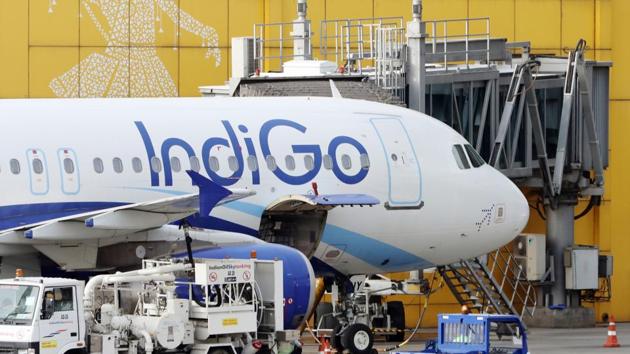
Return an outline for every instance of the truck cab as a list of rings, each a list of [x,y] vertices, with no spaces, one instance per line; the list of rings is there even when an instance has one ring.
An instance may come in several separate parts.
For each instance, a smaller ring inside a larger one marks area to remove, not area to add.
[[[0,352],[5,353],[28,354],[48,354],[84,352],[86,347],[86,327],[82,301],[84,285],[82,281],[60,278],[24,277],[17,277],[13,279],[0,280]]]

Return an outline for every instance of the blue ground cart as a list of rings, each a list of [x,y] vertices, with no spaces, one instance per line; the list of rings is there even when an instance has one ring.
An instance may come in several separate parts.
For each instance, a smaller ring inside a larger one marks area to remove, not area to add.
[[[519,317],[510,315],[472,314],[467,315],[457,314],[443,314],[438,316],[438,339],[428,342],[424,353],[497,353],[528,354],[527,339],[525,329]]]

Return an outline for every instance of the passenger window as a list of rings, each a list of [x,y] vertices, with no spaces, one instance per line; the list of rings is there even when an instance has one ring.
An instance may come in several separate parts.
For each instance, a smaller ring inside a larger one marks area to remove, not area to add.
[[[470,159],[472,165],[476,168],[481,166],[485,164],[485,162],[481,156],[478,153],[471,145],[467,144],[466,143],[465,148],[466,150]]]
[[[314,168],[314,160],[312,156],[310,155],[305,155],[304,160],[305,167],[307,171],[312,171]]]
[[[364,169],[369,169],[370,165],[369,156],[366,154],[361,154],[360,157],[361,168]]]
[[[238,170],[238,162],[235,156],[229,156],[228,159],[228,166],[231,171],[234,172]]]
[[[294,157],[290,155],[287,155],[285,159],[285,161],[287,169],[292,171],[295,170],[296,166]]]
[[[462,169],[470,169],[470,166],[467,159],[466,155],[461,145],[454,145],[452,149],[453,154],[459,168]]]
[[[121,173],[123,172],[123,163],[121,159],[117,157],[113,159],[113,168],[115,172],[120,174]]]
[[[278,168],[277,167],[276,161],[274,157],[270,155],[269,154],[266,158],[266,160],[267,166],[269,170],[274,171]]]
[[[332,159],[330,155],[324,155],[323,160],[323,164],[325,169],[330,170],[331,170],[333,166]]]
[[[174,172],[180,172],[181,170],[181,163],[179,159],[180,158],[173,156],[175,157],[171,157],[171,167]]]
[[[20,164],[18,160],[16,159],[11,159],[10,162],[10,168],[11,172],[15,175],[18,175],[21,171]]]
[[[32,162],[32,167],[35,174],[42,174],[43,172],[43,164],[41,159],[37,158],[34,158]]]
[[[99,174],[103,173],[104,171],[104,165],[102,159],[98,158],[95,158],[93,161],[94,171]]]
[[[343,168],[347,170],[350,170],[352,166],[351,159],[349,155],[345,154],[343,154],[341,160]]]
[[[152,171],[156,173],[160,173],[162,170],[162,165],[161,161],[157,156],[156,158],[155,156],[151,158],[151,167]]]
[[[195,156],[191,156],[189,160],[190,160],[190,166],[191,170],[195,172],[199,172],[200,168],[200,164],[199,159]]]
[[[68,174],[73,174],[75,171],[75,167],[74,162],[73,160],[69,158],[65,158],[63,161],[64,169],[65,173]]]
[[[143,168],[141,159],[137,157],[134,157],[132,160],[132,167],[135,173],[141,173]]]
[[[249,155],[247,159],[248,166],[251,171],[257,171],[259,167],[258,164],[258,162],[256,156],[252,155]]]
[[[209,162],[210,168],[213,172],[217,172],[218,171],[220,167],[218,158],[214,156],[212,156],[209,158]]]

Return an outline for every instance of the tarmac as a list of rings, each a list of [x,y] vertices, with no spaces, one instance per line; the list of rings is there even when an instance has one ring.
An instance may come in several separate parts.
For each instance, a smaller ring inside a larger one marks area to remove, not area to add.
[[[529,352],[533,354],[536,353],[554,354],[565,353],[630,353],[630,323],[617,323],[617,332],[618,340],[621,345],[619,348],[604,348],[603,345],[607,338],[607,326],[601,325],[592,328],[570,329],[559,329],[533,328],[529,330],[528,337]],[[425,348],[423,339],[414,340],[406,346],[394,351],[397,352],[418,352]],[[318,353],[318,347],[311,338],[304,338],[305,345],[303,349],[305,354],[311,354]],[[374,346],[381,354],[387,348],[393,347],[397,343],[388,343],[377,340]],[[436,336],[435,329],[422,330],[421,338],[431,338]]]

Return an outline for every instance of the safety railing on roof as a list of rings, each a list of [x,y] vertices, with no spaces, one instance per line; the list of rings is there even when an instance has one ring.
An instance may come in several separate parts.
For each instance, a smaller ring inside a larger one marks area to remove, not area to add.
[[[290,60],[296,59],[298,57],[312,57],[312,45],[310,35],[305,35],[306,42],[304,54],[296,54],[293,47],[294,45],[295,35],[293,29],[296,22],[278,22],[280,23],[258,24],[254,24],[254,58],[257,68],[263,71],[274,70],[282,70],[282,64]],[[307,29],[310,28],[311,20],[305,20],[303,24]]]
[[[377,42],[379,29],[388,28],[403,29],[403,17],[380,17],[377,18],[341,19],[329,20],[322,20],[320,30],[320,59],[333,61],[340,67],[348,68],[359,73],[365,68],[364,61],[368,61],[373,64],[377,54],[377,49],[379,45]]]
[[[468,69],[471,63],[475,63],[479,61],[483,61],[490,66],[491,50],[490,18],[486,17],[479,18],[452,19],[424,21],[426,34],[427,51],[426,56],[441,57],[444,70],[448,70],[449,63],[465,64]]]

